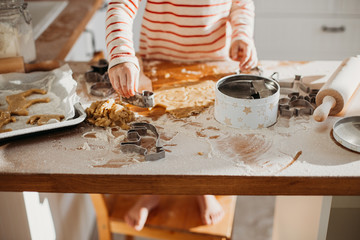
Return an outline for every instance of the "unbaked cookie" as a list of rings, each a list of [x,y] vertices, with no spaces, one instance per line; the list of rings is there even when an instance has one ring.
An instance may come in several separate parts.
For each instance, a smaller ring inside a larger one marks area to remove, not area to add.
[[[133,112],[132,112],[119,100],[110,99],[106,101],[97,101],[92,103],[90,107],[86,109],[87,117],[88,122],[97,126],[108,127],[118,126],[125,130],[130,128],[128,124],[129,123],[135,120],[135,116]]]
[[[50,101],[50,98],[36,99],[27,100],[26,97],[27,97],[33,94],[44,94],[48,93],[44,90],[40,89],[31,89],[21,93],[12,95],[6,96],[6,100],[9,106],[8,109],[9,110],[11,114],[23,116],[27,116],[28,114],[27,108],[36,103],[46,103]]]
[[[11,116],[10,112],[8,111],[6,111],[0,110],[0,133],[5,132],[12,131],[12,129],[2,129],[3,126],[11,122],[16,122],[16,121],[15,117]]]
[[[45,114],[47,115],[34,115],[30,117],[27,121],[27,124],[31,124],[34,125],[36,124],[40,126],[45,124],[51,119],[55,119],[59,121],[63,120],[64,119],[64,115],[50,115]]]

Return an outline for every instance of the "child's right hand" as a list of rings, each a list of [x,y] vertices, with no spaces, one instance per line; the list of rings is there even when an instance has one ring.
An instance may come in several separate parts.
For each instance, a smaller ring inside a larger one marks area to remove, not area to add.
[[[110,81],[115,91],[125,98],[127,98],[131,96],[134,96],[136,91],[138,90],[139,80],[139,70],[134,63],[126,62],[114,66],[108,70]]]

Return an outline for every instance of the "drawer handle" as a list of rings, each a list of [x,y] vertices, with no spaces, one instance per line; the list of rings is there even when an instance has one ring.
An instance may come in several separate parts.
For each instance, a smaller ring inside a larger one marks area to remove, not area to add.
[[[336,27],[322,26],[322,31],[325,32],[332,33],[336,33],[345,32],[346,29],[345,26]]]

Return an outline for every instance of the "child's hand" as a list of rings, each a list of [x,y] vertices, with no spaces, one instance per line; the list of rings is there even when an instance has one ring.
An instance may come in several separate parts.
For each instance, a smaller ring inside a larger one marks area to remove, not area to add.
[[[256,49],[254,44],[252,43],[247,43],[241,40],[237,40],[232,43],[230,50],[230,58],[241,63],[239,65],[241,71],[247,71],[257,66],[258,61]]]
[[[114,66],[110,68],[108,72],[111,83],[115,91],[119,93],[122,96],[127,98],[135,95],[135,91],[137,91],[139,82],[139,70],[135,65],[135,64],[129,62],[125,62]]]

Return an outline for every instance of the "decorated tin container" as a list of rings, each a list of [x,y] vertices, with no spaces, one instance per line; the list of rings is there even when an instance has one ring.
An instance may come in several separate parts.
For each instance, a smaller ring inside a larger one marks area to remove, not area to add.
[[[215,105],[214,114],[217,121],[231,127],[246,129],[258,129],[268,127],[276,123],[278,110],[278,104],[280,93],[280,87],[277,81],[260,76],[252,75],[238,74],[225,77],[219,80],[216,85],[215,94]]]

